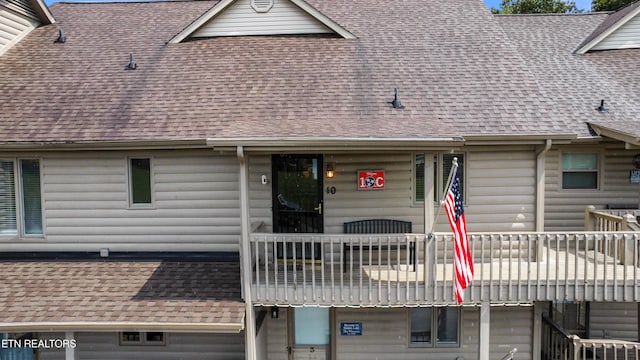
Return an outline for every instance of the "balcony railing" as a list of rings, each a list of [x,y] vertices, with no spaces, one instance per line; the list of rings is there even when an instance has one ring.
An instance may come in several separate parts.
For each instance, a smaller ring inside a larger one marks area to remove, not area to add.
[[[355,306],[382,306],[453,303],[453,242],[451,234],[436,234],[430,238],[424,234],[381,234],[359,235],[297,234],[277,234],[255,233],[250,236],[251,249],[253,296],[255,303],[300,305],[307,304]],[[473,303],[486,301],[508,303],[554,300],[569,301],[640,301],[639,232],[576,232],[572,233],[470,233],[470,244],[474,257],[475,275],[471,286],[466,290],[465,301]]]
[[[640,231],[640,227],[638,223],[638,217],[640,217],[640,209],[597,209],[592,206],[590,206],[585,209],[585,231]]]
[[[541,357],[542,360],[600,360],[604,359],[617,360],[640,360],[640,343],[628,341],[608,339],[583,339],[576,335],[568,334],[558,326],[548,319],[544,317],[543,324],[542,350]]]

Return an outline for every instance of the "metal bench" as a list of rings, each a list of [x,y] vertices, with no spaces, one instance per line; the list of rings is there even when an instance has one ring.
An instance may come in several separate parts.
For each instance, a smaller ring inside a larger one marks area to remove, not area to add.
[[[393,234],[412,233],[412,222],[389,219],[368,219],[366,220],[362,220],[347,222],[343,223],[343,234]],[[350,250],[360,249],[361,245],[349,244],[344,244],[343,253],[345,261]],[[410,243],[409,250],[410,263],[415,266],[416,261],[415,256],[415,243]],[[379,250],[380,247],[390,250],[388,246],[368,245],[362,245],[362,249],[375,250]],[[401,244],[400,248],[405,248],[407,247]],[[346,266],[342,269],[346,272]]]

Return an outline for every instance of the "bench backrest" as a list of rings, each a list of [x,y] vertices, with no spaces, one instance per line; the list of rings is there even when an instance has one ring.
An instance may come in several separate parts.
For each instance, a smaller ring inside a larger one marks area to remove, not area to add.
[[[361,220],[349,222],[345,222],[343,225],[343,232],[346,234],[377,234],[400,233],[412,233],[412,222],[389,219],[368,219],[366,220]]]

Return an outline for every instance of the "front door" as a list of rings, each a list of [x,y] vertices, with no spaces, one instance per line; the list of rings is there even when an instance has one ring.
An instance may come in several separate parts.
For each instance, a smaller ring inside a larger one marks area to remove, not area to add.
[[[323,222],[322,209],[323,203],[322,182],[323,178],[322,155],[272,155],[273,191],[273,201],[274,233],[323,233]]]
[[[289,360],[326,360],[330,358],[330,315],[329,308],[313,307],[298,307],[292,309],[289,324]]]

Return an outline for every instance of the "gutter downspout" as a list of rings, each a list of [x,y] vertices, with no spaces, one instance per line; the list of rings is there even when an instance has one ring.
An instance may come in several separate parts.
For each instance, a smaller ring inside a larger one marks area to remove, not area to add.
[[[536,189],[536,225],[535,232],[544,232],[544,217],[545,213],[544,209],[545,203],[545,196],[546,158],[546,154],[550,149],[552,145],[552,140],[547,138],[545,147],[537,153],[537,161],[536,170],[537,174]]]
[[[237,146],[237,156],[239,163],[239,178],[240,182],[239,186],[240,200],[241,226],[240,257],[241,263],[242,295],[245,302],[245,354],[246,360],[257,360],[255,317],[255,311],[252,304],[251,287],[251,265],[249,232],[250,227],[249,214],[249,200],[248,167],[244,152],[243,146]]]
[[[551,149],[553,141],[547,138],[544,148],[537,153],[536,162],[536,232],[544,232],[545,206],[545,189],[546,167],[546,154]],[[532,348],[533,360],[540,360],[541,356],[542,318],[541,305],[538,303],[534,303],[533,314],[534,312],[533,331],[533,341]],[[537,246],[536,261],[542,261],[543,257],[542,244],[539,242]]]

